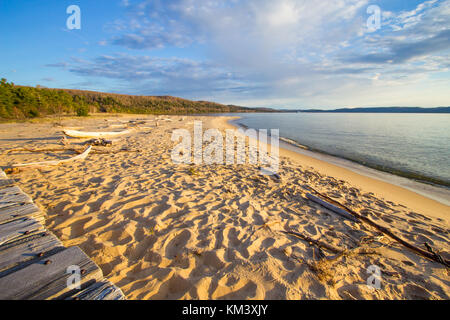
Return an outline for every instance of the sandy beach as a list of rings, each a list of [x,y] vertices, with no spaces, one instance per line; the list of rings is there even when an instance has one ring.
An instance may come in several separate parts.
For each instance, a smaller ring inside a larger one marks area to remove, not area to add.
[[[84,131],[117,131],[133,128],[132,132],[107,147],[93,147],[93,152],[83,161],[52,167],[22,170],[10,175],[47,215],[46,227],[61,239],[65,246],[79,245],[100,267],[106,277],[120,287],[129,299],[450,299],[450,274],[443,265],[420,256],[368,225],[344,219],[307,198],[308,188],[313,188],[395,233],[399,237],[423,249],[425,241],[448,260],[450,207],[414,192],[290,150],[280,149],[280,179],[259,175],[258,165],[179,165],[172,163],[171,152],[175,144],[170,136],[175,128],[193,129],[193,121],[202,121],[204,129],[215,128],[222,130],[235,127],[228,124],[229,117],[187,116],[168,116],[122,115],[113,116],[63,119],[61,126],[52,121],[0,124],[1,166],[6,167],[11,164],[67,158],[76,154],[72,151],[30,152],[26,150],[7,152],[12,149],[54,149],[83,148],[83,139],[63,139],[63,127]],[[368,268],[374,265],[381,269],[381,289],[367,287]],[[294,236],[293,232],[327,244],[342,254],[321,249],[313,243]]]

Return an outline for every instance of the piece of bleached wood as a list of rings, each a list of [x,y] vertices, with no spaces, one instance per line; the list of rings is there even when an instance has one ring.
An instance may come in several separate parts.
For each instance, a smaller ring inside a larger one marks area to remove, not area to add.
[[[105,279],[103,281],[95,283],[70,297],[66,298],[68,300],[124,300],[125,297],[121,289]]]
[[[75,130],[63,130],[64,134],[70,137],[77,138],[108,138],[115,137],[131,133],[133,131],[130,129],[129,129],[119,132],[83,132]]]
[[[348,213],[348,212],[341,208],[325,201],[320,198],[309,193],[306,195],[308,199],[322,206],[339,215],[349,220],[356,222],[358,222],[358,220],[352,215]]]
[[[27,219],[25,220],[21,219],[4,224],[0,225],[0,245],[6,243],[24,236],[32,232],[42,230],[44,229],[43,225],[37,221],[33,219]]]
[[[47,233],[43,236],[41,235],[27,242],[19,241],[13,242],[3,248],[0,245],[0,278],[8,274],[23,268],[37,260],[41,260],[64,249],[62,243],[52,234]]]
[[[43,214],[37,206],[33,203],[28,203],[22,204],[0,208],[0,224],[3,224],[12,221],[20,219],[25,218],[25,217],[34,219],[40,222],[44,222],[45,218]]]
[[[73,266],[77,266],[82,270],[79,283],[82,288],[90,285],[90,284],[103,279],[102,273],[98,266],[78,247],[70,247],[47,258],[39,261],[4,277],[0,278],[0,300],[33,300],[56,299],[63,299],[71,295],[77,289],[71,289],[68,285],[69,276],[73,276],[68,271],[68,267]]]
[[[84,160],[89,154],[93,146],[89,146],[84,152],[76,156],[69,158],[61,160],[56,160],[46,161],[31,163],[19,164],[15,164],[10,167],[15,168],[27,167],[29,168],[38,167],[53,166],[57,166],[61,164],[62,164],[79,160]]]

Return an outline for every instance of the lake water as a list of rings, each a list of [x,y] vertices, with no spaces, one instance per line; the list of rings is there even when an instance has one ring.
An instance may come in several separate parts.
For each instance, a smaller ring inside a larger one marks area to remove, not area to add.
[[[241,118],[235,123],[258,129],[279,129],[281,137],[287,138],[307,147],[312,150],[347,159],[365,166],[392,173],[396,175],[424,182],[450,187],[450,114],[396,114],[316,113],[266,113],[264,114],[238,114]]]

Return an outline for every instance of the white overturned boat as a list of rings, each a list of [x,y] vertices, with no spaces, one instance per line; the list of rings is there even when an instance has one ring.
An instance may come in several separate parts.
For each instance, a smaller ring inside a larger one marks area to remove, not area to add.
[[[115,137],[131,133],[133,131],[129,129],[119,132],[85,132],[74,130],[63,130],[64,134],[70,137],[77,138],[108,138]]]
[[[39,162],[31,163],[20,164],[16,164],[11,166],[12,168],[35,167],[52,166],[56,166],[61,164],[79,160],[84,160],[89,154],[92,148],[92,146],[90,146],[84,150],[84,152],[76,156],[69,158],[61,160],[55,160]]]

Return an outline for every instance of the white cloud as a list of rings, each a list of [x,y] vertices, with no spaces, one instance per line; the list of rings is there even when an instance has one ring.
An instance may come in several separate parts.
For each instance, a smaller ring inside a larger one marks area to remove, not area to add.
[[[121,3],[122,6],[126,7],[130,6],[130,1],[128,0],[122,0]]]

